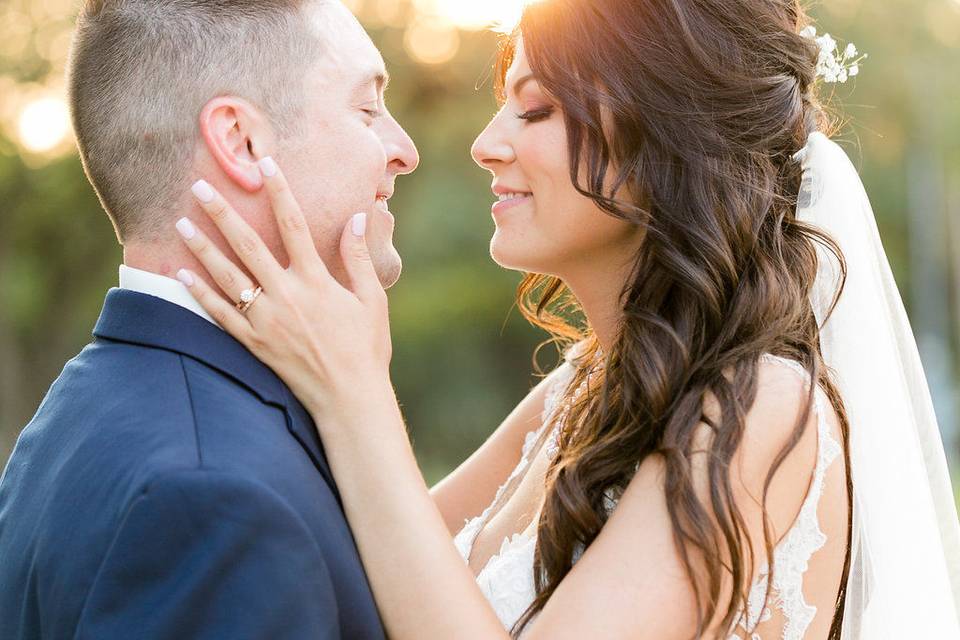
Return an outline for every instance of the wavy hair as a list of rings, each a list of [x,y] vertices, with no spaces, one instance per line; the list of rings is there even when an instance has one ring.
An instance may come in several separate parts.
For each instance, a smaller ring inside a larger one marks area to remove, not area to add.
[[[666,463],[665,490],[674,538],[699,604],[696,638],[703,638],[716,619],[723,630],[732,628],[746,603],[755,559],[742,514],[734,503],[729,470],[757,392],[759,357],[766,352],[798,360],[825,390],[840,418],[850,499],[848,422],[839,393],[827,374],[819,348],[819,327],[808,299],[817,273],[817,244],[832,252],[845,267],[840,249],[829,237],[795,218],[802,173],[792,158],[813,131],[831,132],[832,120],[816,96],[817,45],[798,34],[810,21],[797,0],[547,0],[527,7],[517,31],[503,39],[496,66],[496,92],[503,101],[505,75],[515,55],[518,38],[542,87],[561,108],[567,130],[572,184],[606,213],[643,227],[646,235],[622,294],[622,319],[614,345],[603,357],[602,382],[573,405],[560,438],[560,453],[549,468],[535,556],[536,599],[512,630],[516,638],[541,610],[572,566],[577,550],[590,545],[608,518],[603,495],[628,484],[639,461],[656,454]],[[575,302],[561,279],[527,273],[517,292],[523,314],[562,343],[588,338],[570,389],[576,388],[601,356],[595,336],[567,319]],[[766,507],[767,490],[775,473],[803,436],[816,388],[811,384],[806,407],[767,476],[763,496],[765,554],[772,571],[774,544]],[[714,431],[708,454],[709,505],[698,497],[691,477],[694,435],[704,422]],[[849,562],[849,544],[829,638],[839,638]],[[714,397],[720,409],[718,420],[704,415],[704,399]],[[733,581],[730,599],[720,603],[723,581]],[[692,554],[702,557],[704,571],[694,571]]]

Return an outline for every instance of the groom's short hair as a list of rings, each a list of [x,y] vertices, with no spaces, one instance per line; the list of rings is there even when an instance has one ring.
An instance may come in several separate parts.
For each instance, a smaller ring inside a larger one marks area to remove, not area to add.
[[[244,98],[264,112],[282,140],[296,135],[301,127],[306,65],[319,57],[323,47],[304,12],[308,5],[322,4],[325,0],[86,0],[79,16],[71,53],[69,89],[73,122],[85,170],[122,242],[132,239],[148,241],[158,238],[191,178],[188,174],[199,135],[199,115],[207,101],[226,94]]]

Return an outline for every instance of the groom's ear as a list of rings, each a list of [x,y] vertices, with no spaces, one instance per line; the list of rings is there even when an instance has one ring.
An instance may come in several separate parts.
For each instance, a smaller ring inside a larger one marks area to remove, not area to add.
[[[230,179],[243,189],[251,193],[259,191],[264,183],[256,160],[270,154],[262,152],[273,134],[265,119],[255,107],[240,98],[230,97],[217,97],[208,102],[200,114],[200,129],[207,148],[211,155]]]

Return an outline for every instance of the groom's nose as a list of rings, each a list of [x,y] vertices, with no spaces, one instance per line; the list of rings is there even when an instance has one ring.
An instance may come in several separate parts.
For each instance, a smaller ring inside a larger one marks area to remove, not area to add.
[[[388,167],[391,173],[398,175],[405,175],[413,172],[418,167],[420,159],[418,151],[412,139],[393,117],[389,116],[386,130],[383,135],[383,141],[388,160]]]

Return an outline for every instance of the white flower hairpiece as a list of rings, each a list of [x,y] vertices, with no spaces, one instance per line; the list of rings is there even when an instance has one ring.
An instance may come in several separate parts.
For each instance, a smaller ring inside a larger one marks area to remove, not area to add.
[[[860,63],[869,56],[859,53],[854,43],[849,42],[841,55],[837,42],[828,32],[819,37],[815,27],[809,26],[800,31],[801,36],[814,40],[818,44],[820,51],[816,68],[816,77],[822,77],[826,83],[844,83],[851,77],[858,75]]]

